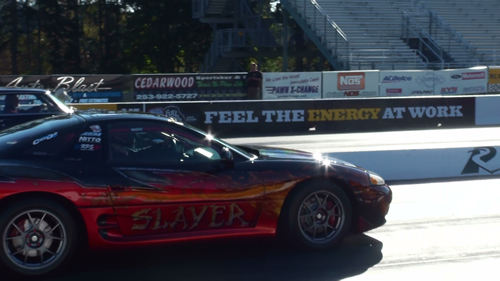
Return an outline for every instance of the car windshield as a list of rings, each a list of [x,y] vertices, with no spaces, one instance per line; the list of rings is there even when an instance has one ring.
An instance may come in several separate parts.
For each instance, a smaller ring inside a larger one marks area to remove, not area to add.
[[[54,103],[56,103],[57,106],[66,113],[73,113],[74,111],[73,109],[69,107],[60,100],[54,95],[49,92],[48,94],[52,99]]]
[[[213,136],[212,135],[201,130],[188,124],[182,123],[181,123],[183,126],[205,136],[208,140],[214,141],[222,145],[223,146],[227,147],[245,157],[251,159],[249,160],[254,160],[258,157],[256,155],[249,153],[239,148]]]

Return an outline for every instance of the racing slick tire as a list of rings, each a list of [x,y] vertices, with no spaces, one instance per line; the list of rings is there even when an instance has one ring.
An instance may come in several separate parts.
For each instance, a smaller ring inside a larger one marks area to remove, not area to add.
[[[330,182],[314,182],[308,185],[303,186],[291,194],[284,207],[280,231],[282,236],[286,238],[294,245],[308,249],[320,249],[333,247],[339,243],[346,234],[350,231],[352,218],[352,207],[349,199],[342,189]]]
[[[15,273],[26,276],[32,276],[43,275],[53,271],[68,261],[75,252],[78,242],[78,236],[77,227],[75,220],[67,210],[56,201],[44,198],[36,199],[29,198],[13,202],[1,210],[0,215],[0,236],[2,240],[0,244],[0,260],[2,264]]]

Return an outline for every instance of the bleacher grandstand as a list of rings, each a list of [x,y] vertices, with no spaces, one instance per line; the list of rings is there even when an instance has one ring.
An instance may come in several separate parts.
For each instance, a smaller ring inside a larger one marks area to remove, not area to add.
[[[446,23],[460,35],[475,50],[480,61],[480,63],[488,65],[497,65],[500,61],[500,27],[500,1],[496,0],[421,0],[421,5],[433,11]],[[446,45],[446,42],[441,43]]]
[[[469,67],[479,65],[495,65],[500,63],[500,30],[497,26],[500,22],[500,4],[498,0],[280,0],[282,5],[315,44],[332,66],[338,70],[377,69],[436,69]],[[207,9],[216,4],[220,6],[222,2],[238,2],[226,0],[192,0],[205,3]],[[211,59],[214,66],[216,58],[212,55]],[[224,55],[219,55],[219,59],[224,61]],[[228,51],[233,48],[224,46]],[[240,3],[252,1],[240,0]],[[281,41],[278,37],[277,42]]]

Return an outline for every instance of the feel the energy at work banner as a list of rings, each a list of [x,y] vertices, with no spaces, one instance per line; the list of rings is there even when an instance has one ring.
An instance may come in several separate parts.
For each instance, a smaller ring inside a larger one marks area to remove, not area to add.
[[[435,78],[434,71],[430,70],[414,70],[412,71],[380,71],[380,78],[379,82],[380,86],[380,96],[406,96],[429,95],[434,95],[434,82]]]
[[[32,75],[16,76],[12,75],[6,76],[0,76],[0,86],[7,87],[21,87],[47,89],[56,92],[64,89],[71,97],[73,103],[92,103],[115,102],[120,102],[125,100],[132,95],[132,90],[129,75],[79,75]]]
[[[263,73],[263,85],[262,87],[263,99],[267,100],[276,99],[320,99],[322,91],[321,77],[322,73],[320,72],[279,72],[275,73]]]
[[[379,131],[390,130],[401,130],[431,128],[444,128],[474,126],[475,97],[428,97],[415,98],[367,98],[361,103],[356,99],[283,100],[251,101],[176,102],[154,103],[127,103],[117,104],[116,110],[131,112],[149,112],[164,115],[211,132],[220,137],[263,136],[323,133]]]
[[[379,81],[379,70],[373,70],[371,71],[347,71],[341,72],[331,71],[323,72],[323,98],[360,97],[373,97],[379,95],[379,89],[378,85]]]
[[[162,74],[140,75],[133,75],[134,100],[139,101],[171,101],[194,100],[224,100],[245,99],[247,96],[247,89],[246,85],[247,73],[207,73],[203,74]]]
[[[435,76],[434,85],[434,93],[438,95],[474,94],[482,94],[487,92],[488,75],[488,71],[487,67],[472,67],[474,68],[440,70],[434,71]]]
[[[488,93],[500,93],[500,66],[490,66],[488,70],[489,75],[488,84]]]

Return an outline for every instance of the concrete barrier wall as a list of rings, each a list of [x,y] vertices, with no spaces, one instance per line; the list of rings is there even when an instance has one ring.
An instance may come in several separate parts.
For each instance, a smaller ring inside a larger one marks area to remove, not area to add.
[[[400,180],[432,179],[447,178],[454,178],[476,176],[487,176],[500,175],[500,147],[473,147],[440,149],[403,150],[381,151],[346,152],[330,153],[329,156],[338,158],[355,164],[378,173],[387,180],[395,181]]]
[[[488,146],[486,147],[474,147],[452,148],[405,150],[400,150],[349,152],[329,153],[330,156],[339,158],[356,164],[370,170],[377,172],[387,180],[393,181],[404,180],[415,180],[449,178],[455,178],[477,176],[500,176],[500,146]],[[474,103],[475,108],[473,117],[475,126],[496,126],[500,125],[500,96],[477,96]],[[495,127],[491,129],[492,136],[500,136],[500,128]]]

